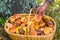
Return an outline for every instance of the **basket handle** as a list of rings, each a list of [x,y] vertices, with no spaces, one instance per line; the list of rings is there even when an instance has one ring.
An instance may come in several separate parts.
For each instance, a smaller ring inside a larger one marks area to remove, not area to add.
[[[29,34],[29,23],[31,15],[32,14],[34,14],[34,9],[32,7],[30,10],[28,21],[28,36]]]
[[[34,13],[34,8],[31,8],[30,10],[30,14],[34,14],[35,12]]]

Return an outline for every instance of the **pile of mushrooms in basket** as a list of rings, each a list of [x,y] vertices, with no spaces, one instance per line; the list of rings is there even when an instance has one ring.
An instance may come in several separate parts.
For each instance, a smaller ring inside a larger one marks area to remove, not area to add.
[[[44,15],[45,11],[47,8],[49,4],[49,3],[50,2],[46,1],[45,2],[42,6],[37,8],[36,13],[37,14],[32,15],[32,11],[29,15],[25,15],[15,14],[9,18],[8,19],[7,24],[6,22],[7,31],[13,34],[27,35],[29,32],[29,35],[47,35],[53,32],[54,30],[54,23],[51,19],[50,17]]]

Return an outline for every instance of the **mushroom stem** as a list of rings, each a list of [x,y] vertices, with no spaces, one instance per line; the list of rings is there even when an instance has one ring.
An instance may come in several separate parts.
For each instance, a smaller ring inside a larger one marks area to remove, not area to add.
[[[36,14],[37,13],[39,15],[44,15],[45,10],[46,10],[49,5],[50,4],[48,0],[46,0],[42,6],[37,8]]]
[[[40,7],[38,7],[35,15],[34,19],[36,22],[40,22],[42,19],[42,18],[44,15],[45,10],[46,10],[50,3],[48,0],[45,0],[44,4]]]

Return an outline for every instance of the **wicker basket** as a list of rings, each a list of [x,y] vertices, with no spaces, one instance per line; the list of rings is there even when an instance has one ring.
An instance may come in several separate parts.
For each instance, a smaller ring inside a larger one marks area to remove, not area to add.
[[[29,35],[25,35],[13,34],[9,33],[6,28],[6,24],[8,20],[6,21],[5,26],[5,31],[8,33],[12,40],[52,40],[54,36],[56,29],[56,24],[54,20],[50,17],[51,19],[54,23],[54,31],[51,33],[47,35],[35,36]],[[29,15],[27,14],[19,14],[22,15]],[[48,15],[48,17],[49,17],[49,16]]]
[[[8,20],[7,20],[5,24],[5,28],[4,28],[7,33],[8,33],[12,40],[53,40],[54,35],[56,30],[56,24],[54,20],[50,17],[51,19],[54,23],[54,31],[51,33],[47,35],[34,36],[30,35],[22,35],[9,33],[6,28],[6,24]],[[28,14],[19,14],[24,16],[25,15],[30,15]],[[34,15],[33,13],[32,15]],[[46,15],[45,14],[45,16],[46,16]],[[49,16],[48,15],[48,17],[49,17]]]

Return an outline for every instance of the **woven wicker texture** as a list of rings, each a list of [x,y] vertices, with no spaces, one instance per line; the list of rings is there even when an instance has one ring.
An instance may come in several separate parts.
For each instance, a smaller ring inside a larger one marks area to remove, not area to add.
[[[6,24],[8,20],[6,21],[5,26],[5,31],[8,33],[12,40],[52,40],[54,36],[56,29],[56,24],[54,20],[50,17],[51,19],[54,23],[54,31],[51,33],[47,35],[36,36],[28,35],[22,35],[9,33],[6,28]],[[28,14],[19,14],[24,16],[25,15],[30,15]],[[49,17],[49,16],[48,15],[48,17]]]

